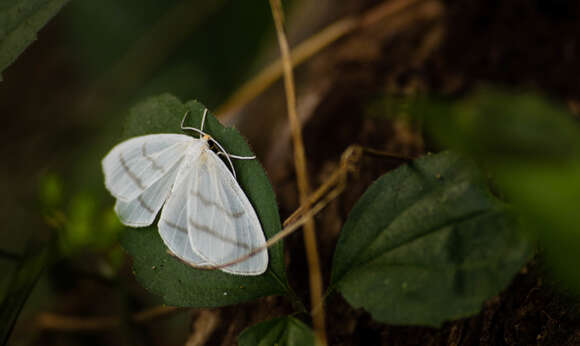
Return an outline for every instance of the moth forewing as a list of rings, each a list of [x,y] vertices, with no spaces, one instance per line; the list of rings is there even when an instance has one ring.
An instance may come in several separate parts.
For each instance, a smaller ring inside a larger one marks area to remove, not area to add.
[[[133,227],[143,227],[151,224],[161,208],[161,215],[158,225],[159,233],[164,243],[175,256],[193,266],[217,267],[224,272],[241,275],[258,275],[263,273],[268,265],[268,254],[265,248],[266,241],[256,212],[236,180],[235,175],[209,147],[208,141],[215,142],[234,170],[230,157],[237,159],[251,159],[255,157],[242,157],[228,154],[222,146],[201,129],[183,127],[183,120],[181,129],[191,129],[200,134],[200,139],[180,134],[154,134],[132,138],[116,145],[102,161],[106,187],[117,200],[115,210],[123,224]],[[251,253],[257,253],[242,261],[235,261]]]

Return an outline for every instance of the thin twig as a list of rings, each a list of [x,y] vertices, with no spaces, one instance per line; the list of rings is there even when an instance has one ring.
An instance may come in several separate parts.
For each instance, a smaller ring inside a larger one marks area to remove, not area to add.
[[[116,316],[96,317],[75,317],[52,313],[45,312],[38,315],[37,320],[37,326],[41,329],[73,332],[80,331],[96,331],[116,328],[120,326],[122,322],[120,317]],[[133,314],[132,319],[134,323],[144,323],[154,319],[177,311],[180,308],[167,306],[156,306]]]
[[[266,250],[294,232],[306,223],[328,205],[333,200],[343,192],[346,185],[339,180],[337,186],[333,189],[326,193],[323,199],[320,199],[317,204],[312,204],[310,208],[307,209],[302,207],[297,210],[304,210],[299,215],[295,215],[292,220],[287,219],[284,223],[286,225],[285,228],[272,237],[261,247],[257,248],[243,256],[229,262],[214,266],[199,266],[183,261],[183,263],[187,264],[197,269],[208,270],[218,270],[243,262],[264,250]],[[169,254],[174,256],[178,259],[174,254],[168,251]],[[319,190],[315,193],[319,195]],[[325,188],[324,185],[321,189]]]
[[[196,266],[184,261],[187,264],[197,269],[213,270],[225,268],[242,262],[250,258],[272,246],[294,232],[311,218],[317,214],[341,193],[346,185],[346,180],[348,173],[355,171],[365,149],[358,145],[351,145],[343,152],[339,167],[332,173],[327,182],[320,187],[308,197],[307,205],[312,207],[306,208],[305,205],[300,206],[294,213],[283,222],[285,228],[269,239],[264,246],[255,249],[247,254],[232,261],[216,266]],[[169,251],[167,252],[179,259],[179,258]]]
[[[186,342],[185,346],[197,346],[206,345],[209,339],[215,330],[219,326],[221,318],[220,317],[220,311],[217,309],[213,310],[201,310],[196,318],[193,323],[192,327],[192,331]]]
[[[324,49],[336,41],[360,27],[366,27],[374,24],[381,20],[398,14],[414,5],[425,0],[397,0],[395,1],[390,1],[380,4],[357,17],[347,17],[334,22],[295,47],[291,52],[291,57],[292,67],[296,67]],[[217,110],[216,113],[222,121],[228,122],[235,113],[241,109],[275,82],[283,75],[283,67],[282,60],[279,59],[262,69],[260,73],[237,89]]]
[[[289,45],[284,30],[284,18],[281,0],[270,0],[270,4],[275,25],[282,58],[284,74],[284,80],[289,120],[292,133],[294,152],[295,171],[296,171],[299,194],[301,203],[308,208],[308,196],[310,192],[310,186],[307,173],[307,166],[301,130],[301,125],[296,112],[296,99]],[[316,238],[314,221],[308,218],[303,228],[304,240],[309,268],[309,275],[311,303],[312,306],[317,306],[322,303],[322,277]],[[324,309],[322,309],[316,313],[312,315],[317,344],[322,345],[327,345],[326,337]]]
[[[411,161],[415,159],[417,157],[411,157],[394,153],[379,150],[365,147],[361,147],[363,154],[370,156],[386,158],[404,161]]]
[[[358,145],[351,145],[342,154],[339,168],[332,173],[330,177],[326,179],[326,182],[313,193],[309,198],[309,203],[314,204],[327,193],[328,190],[337,185],[345,182],[348,174],[356,170],[356,166],[364,152],[364,148]],[[300,216],[306,212],[306,207],[303,205],[297,209],[284,221],[283,226],[286,226],[292,223]]]
[[[216,113],[221,120],[226,122],[239,110],[280,78],[283,73],[283,68],[281,58],[262,69],[259,74],[244,84],[239,88],[217,109]],[[291,58],[292,66],[296,67],[341,37],[350,32],[357,26],[357,20],[353,18],[349,17],[340,20],[333,23],[294,48],[291,53]]]

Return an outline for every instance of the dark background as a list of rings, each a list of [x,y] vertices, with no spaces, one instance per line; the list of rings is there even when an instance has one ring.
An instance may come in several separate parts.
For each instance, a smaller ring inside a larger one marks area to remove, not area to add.
[[[128,314],[161,304],[160,299],[145,292],[132,278],[129,259],[115,241],[119,229],[113,221],[103,227],[113,201],[103,187],[99,161],[118,140],[128,108],[147,97],[168,91],[183,100],[196,99],[216,110],[234,90],[279,55],[268,1],[100,1],[76,0],[69,3],[38,35],[38,39],[3,73],[4,81],[0,83],[0,112],[4,115],[0,133],[2,164],[0,214],[3,221],[0,244],[14,254],[26,254],[57,234],[48,210],[60,210],[72,225],[62,235],[67,255],[43,275],[20,317],[11,340],[14,345],[181,345],[198,338],[208,344],[232,344],[242,329],[261,320],[293,312],[284,298],[274,297],[223,309],[182,310],[139,324],[125,323],[88,332],[55,330],[38,319],[46,312],[85,317],[118,317],[124,322]],[[580,2],[560,0],[473,0],[469,1],[423,1],[397,15],[357,29],[325,49],[296,69],[299,114],[304,121],[304,137],[312,186],[319,186],[336,166],[346,146],[356,143],[413,157],[437,149],[413,123],[400,116],[401,108],[391,106],[390,100],[435,94],[458,98],[482,84],[537,91],[569,107],[576,117],[580,110]],[[326,311],[330,345],[580,345],[580,327],[577,301],[547,276],[540,258],[532,260],[505,291],[486,302],[480,315],[445,324],[441,329],[389,326],[376,322],[363,310],[354,310],[339,297],[331,297]],[[271,177],[283,219],[298,206],[282,82],[277,83],[229,119],[246,136]],[[334,245],[349,210],[372,181],[402,162],[366,159],[343,195],[316,218],[326,284]],[[339,18],[368,14],[381,1],[294,1],[287,5],[287,26],[291,45],[302,41]],[[301,235],[296,233],[286,241],[289,279],[299,295],[308,302],[307,268]],[[2,259],[0,267],[9,277],[16,265]],[[0,294],[5,288],[7,280],[0,280]]]

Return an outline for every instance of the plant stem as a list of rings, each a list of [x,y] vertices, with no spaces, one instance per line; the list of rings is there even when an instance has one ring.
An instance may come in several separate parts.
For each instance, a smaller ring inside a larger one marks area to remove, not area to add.
[[[307,172],[307,168],[300,123],[296,111],[296,100],[289,46],[285,34],[283,24],[283,11],[280,0],[270,0],[270,3],[275,24],[279,44],[281,52],[284,74],[284,80],[286,95],[289,120],[292,131],[292,135],[294,147],[294,158],[299,192],[301,204],[305,204],[308,210],[308,197],[310,193],[310,189]],[[311,306],[314,307],[322,306],[322,279],[317,246],[314,222],[311,217],[304,225],[304,240],[309,267],[310,279],[310,286]],[[326,337],[324,309],[321,309],[312,314],[311,312],[317,344],[322,345],[327,345]]]
[[[290,52],[292,66],[296,67],[335,42],[358,28],[371,26],[388,17],[393,17],[419,4],[423,6],[437,5],[436,1],[412,0],[394,0],[382,3],[372,8],[359,16],[349,16],[336,21],[298,45]],[[280,78],[283,73],[282,60],[276,60],[264,68],[253,78],[242,85],[216,110],[217,117],[223,122],[227,123],[232,120],[236,113]],[[388,24],[393,32],[399,31],[401,27]]]

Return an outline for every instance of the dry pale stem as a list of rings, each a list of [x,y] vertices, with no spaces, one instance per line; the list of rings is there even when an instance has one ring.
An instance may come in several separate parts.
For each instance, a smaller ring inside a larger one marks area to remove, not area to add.
[[[121,320],[118,316],[94,317],[85,318],[83,317],[75,317],[52,313],[45,312],[38,315],[37,320],[37,326],[41,329],[46,329],[64,331],[92,331],[116,328],[121,325]],[[132,318],[135,323],[141,323],[175,312],[179,308],[166,306],[157,306],[134,314]]]
[[[277,233],[267,241],[265,245],[256,249],[242,257],[238,258],[233,261],[216,266],[192,266],[198,269],[214,270],[224,268],[242,262],[275,244],[298,229],[319,212],[323,209],[343,191],[346,185],[346,180],[349,173],[355,171],[365,149],[358,145],[351,145],[345,151],[342,156],[340,166],[331,174],[326,183],[321,186],[307,198],[307,203],[301,206],[289,217],[283,223],[284,229]],[[167,252],[172,255],[170,251]]]
[[[270,0],[271,7],[282,57],[287,104],[289,120],[292,134],[294,149],[294,159],[301,204],[305,204],[308,209],[308,197],[310,189],[307,173],[307,168],[300,123],[296,111],[296,100],[289,45],[286,38],[283,25],[283,12],[280,0]],[[317,247],[314,220],[310,219],[304,224],[304,239],[310,274],[310,288],[311,302],[312,306],[317,306],[322,304],[322,277],[320,269],[319,256]],[[323,308],[316,313],[312,314],[315,335],[318,344],[326,345],[325,318]]]
[[[283,73],[282,60],[277,60],[272,63],[261,70],[259,74],[244,84],[230,96],[228,100],[217,109],[218,118],[225,122],[229,121],[232,116],[244,106],[279,79]],[[305,61],[330,44],[354,29],[358,23],[356,19],[348,17],[335,22],[297,46],[291,53],[291,59],[293,68]]]
[[[199,314],[193,323],[192,329],[193,331],[186,342],[185,346],[201,346],[206,345],[211,335],[219,325],[220,321],[220,314],[219,310],[201,310]]]
[[[417,4],[424,3],[424,0],[396,0],[384,2],[380,4],[357,17],[347,17],[336,21],[298,45],[291,52],[291,62],[293,67],[297,66],[307,60],[327,47],[334,42],[358,28],[372,25],[388,17],[395,16]],[[241,109],[275,82],[283,75],[283,64],[281,59],[275,61],[266,67],[256,76],[244,84],[235,92],[230,97],[226,102],[217,109],[216,113],[222,121],[227,122]]]
[[[198,269],[215,270],[225,268],[244,261],[264,250],[272,246],[298,229],[306,223],[323,209],[343,191],[347,181],[343,177],[342,172],[336,171],[332,177],[332,184],[322,186],[312,195],[308,199],[308,203],[309,209],[302,206],[293,213],[291,218],[286,219],[284,223],[285,227],[268,240],[265,245],[256,249],[242,257],[236,259],[236,260],[216,266],[192,266]],[[332,187],[332,190],[328,190]]]

